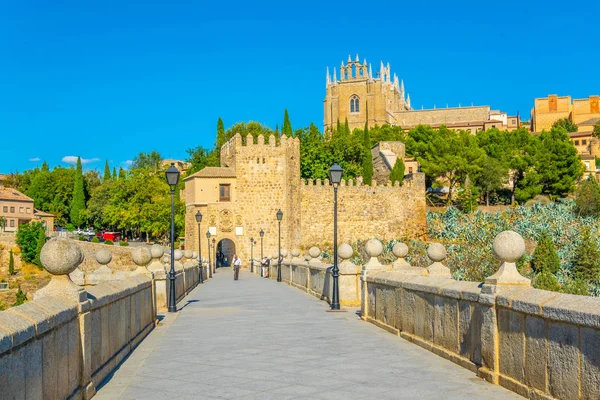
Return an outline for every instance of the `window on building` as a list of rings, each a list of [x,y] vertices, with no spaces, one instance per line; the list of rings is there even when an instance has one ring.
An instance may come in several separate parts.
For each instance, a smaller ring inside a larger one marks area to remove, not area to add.
[[[26,209],[26,213],[29,214],[31,213],[31,210],[28,206]]]
[[[413,168],[411,167],[409,167],[409,173],[412,174],[413,172]]]
[[[583,139],[585,140],[582,140],[582,145],[586,145],[587,144],[587,140]]]
[[[575,140],[574,142],[577,147],[579,144],[579,140]]]
[[[20,214],[24,213],[24,207],[20,207],[19,209],[19,213],[22,213]]]
[[[6,213],[8,212],[8,207],[7,206],[3,206],[3,212]]]
[[[492,125],[492,128],[496,128],[496,125]]]
[[[219,200],[222,201],[230,201],[230,184],[220,184],[219,195]]]
[[[10,213],[15,213],[15,207],[10,207]]]
[[[359,100],[358,96],[357,95],[353,95],[350,99],[350,112],[353,113],[357,113],[360,111]]]
[[[585,163],[584,161],[586,171],[589,171],[590,169],[590,163],[591,162],[587,161]]]
[[[513,119],[512,122],[514,124],[518,123],[517,122],[516,119]]]
[[[14,220],[10,220],[9,222],[9,226],[11,227],[15,227],[15,222]]]

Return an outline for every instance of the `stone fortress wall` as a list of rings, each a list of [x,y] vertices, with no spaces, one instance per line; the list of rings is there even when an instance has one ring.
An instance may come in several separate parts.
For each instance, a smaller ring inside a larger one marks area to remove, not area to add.
[[[203,216],[201,227],[202,257],[208,257],[205,233],[210,226],[215,228],[217,240],[228,239],[235,243],[235,251],[244,261],[250,258],[250,237],[257,241],[256,251],[260,251],[260,229],[264,231],[263,245],[264,253],[271,253],[277,249],[278,229],[276,213],[279,208],[284,213],[281,225],[281,248],[309,247],[333,242],[333,189],[327,180],[323,182],[304,181],[300,179],[300,144],[298,139],[283,136],[278,140],[273,136],[265,138],[260,134],[254,141],[249,138],[245,141],[238,133],[221,148],[221,167],[200,171],[198,177],[186,177],[186,249],[198,250],[198,226],[194,217],[199,210]],[[426,231],[425,183],[423,174],[417,173],[408,176],[402,186],[387,184],[364,186],[357,182],[344,183],[338,190],[338,234],[347,240],[366,239],[376,235],[387,239],[404,237],[411,238],[422,238]],[[208,193],[218,187],[219,183],[231,183],[231,201],[219,201],[215,194],[211,199]],[[235,232],[240,227],[241,235]],[[218,175],[230,177],[221,179]]]
[[[426,206],[424,194],[425,188],[424,174],[416,173],[406,177],[401,187],[397,182],[384,185],[367,185],[351,180],[342,183],[338,190],[338,241],[352,243],[360,239],[376,237],[383,240],[406,238],[424,238],[426,231]],[[299,248],[306,249],[314,245],[331,245],[333,236],[333,187],[327,182],[309,180],[300,187],[301,206],[300,210],[302,235]]]

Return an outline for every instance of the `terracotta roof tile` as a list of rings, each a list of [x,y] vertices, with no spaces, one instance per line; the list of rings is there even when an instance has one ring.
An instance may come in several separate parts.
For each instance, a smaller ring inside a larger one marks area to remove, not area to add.
[[[27,201],[33,202],[33,199],[32,199],[15,189],[0,186],[0,199],[4,200],[8,200]]]
[[[187,180],[194,177],[209,178],[235,178],[236,176],[234,168],[222,167],[206,167],[184,179]]]

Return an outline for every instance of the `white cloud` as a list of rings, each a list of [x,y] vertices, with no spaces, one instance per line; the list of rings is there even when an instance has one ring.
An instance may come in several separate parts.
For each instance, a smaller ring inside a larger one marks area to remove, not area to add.
[[[71,164],[76,164],[77,162],[78,157],[76,156],[66,156],[62,158],[63,162]],[[100,161],[100,159],[98,158],[93,158],[89,159],[81,158],[81,163],[84,164]]]
[[[127,160],[122,163],[128,166],[131,166],[133,163],[133,161],[131,160]]]
[[[28,159],[28,161],[33,162],[39,162],[41,159],[37,157],[32,158]]]

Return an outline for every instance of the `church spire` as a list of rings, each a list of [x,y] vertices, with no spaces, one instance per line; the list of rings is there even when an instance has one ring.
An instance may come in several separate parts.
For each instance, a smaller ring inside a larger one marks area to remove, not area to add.
[[[333,73],[333,83],[337,83],[337,74],[336,69],[334,66]]]
[[[369,76],[369,80],[373,80],[372,70],[372,66],[373,65],[369,64],[369,70],[368,72]]]
[[[326,86],[327,86],[331,83],[330,80],[330,76],[329,69],[327,66],[326,71]]]
[[[405,89],[404,88],[404,83],[402,79],[401,81],[400,92],[402,97],[404,97],[404,93]]]
[[[359,56],[360,55],[356,54],[356,57],[355,61],[358,62],[359,62]]]
[[[408,93],[407,96],[406,102],[409,109],[411,108],[410,101],[410,96]]]

